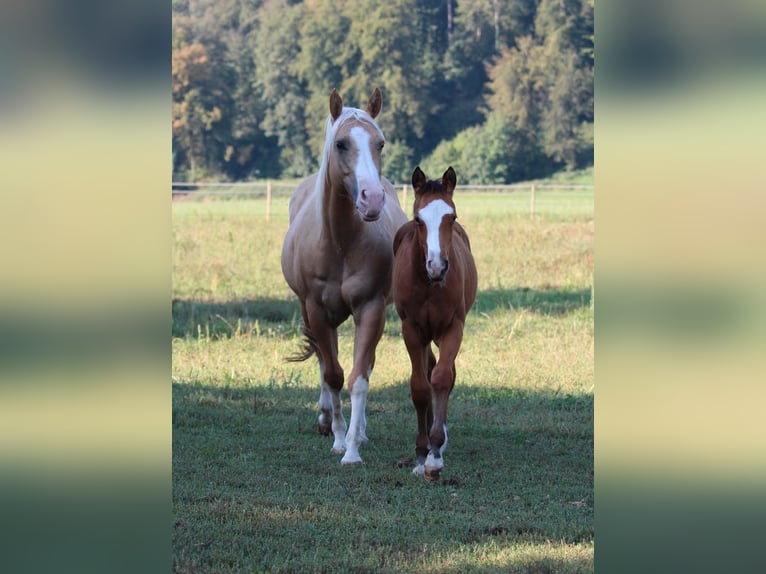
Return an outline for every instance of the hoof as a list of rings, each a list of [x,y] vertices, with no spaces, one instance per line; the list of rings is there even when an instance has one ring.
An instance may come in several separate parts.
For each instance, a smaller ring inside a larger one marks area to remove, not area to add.
[[[351,454],[347,452],[345,456],[342,458],[341,463],[342,466],[361,465],[363,462],[362,458],[357,454]]]
[[[326,422],[327,420],[331,421],[331,417],[327,416],[323,413],[318,416],[317,423],[317,429],[319,433],[324,436],[328,436],[332,431],[331,426],[331,422]]]
[[[435,482],[439,480],[442,469],[440,468],[426,468],[424,472],[424,477],[427,481],[431,483]]]

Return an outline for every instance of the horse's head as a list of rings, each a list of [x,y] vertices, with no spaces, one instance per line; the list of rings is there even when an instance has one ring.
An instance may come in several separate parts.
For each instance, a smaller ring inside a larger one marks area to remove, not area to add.
[[[378,219],[384,207],[386,194],[381,180],[381,154],[385,141],[384,135],[374,120],[380,112],[382,101],[381,92],[377,87],[370,97],[365,111],[355,108],[344,108],[342,100],[334,88],[330,96],[330,115],[327,126],[325,146],[325,160],[330,181],[342,183],[341,187],[349,193],[361,217],[366,221],[374,221]]]
[[[432,282],[443,282],[449,269],[449,255],[451,247],[453,226],[457,216],[453,199],[453,192],[456,186],[456,175],[451,165],[443,175],[441,181],[427,179],[425,174],[418,165],[413,172],[412,183],[415,194],[414,207],[414,219],[417,225],[417,238],[424,257],[426,273]]]

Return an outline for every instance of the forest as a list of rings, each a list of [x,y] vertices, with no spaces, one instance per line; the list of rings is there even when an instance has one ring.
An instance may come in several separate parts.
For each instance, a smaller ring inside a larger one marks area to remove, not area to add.
[[[593,165],[594,0],[224,0],[172,0],[172,144],[174,181],[237,180],[304,177],[318,169],[330,91],[336,87],[347,105],[363,108],[376,85],[383,93],[383,110],[378,119],[387,140],[383,155],[383,173],[394,183],[409,181],[414,165],[422,165],[427,173],[439,173],[453,164],[462,183],[499,184],[545,177],[557,171],[579,169]]]

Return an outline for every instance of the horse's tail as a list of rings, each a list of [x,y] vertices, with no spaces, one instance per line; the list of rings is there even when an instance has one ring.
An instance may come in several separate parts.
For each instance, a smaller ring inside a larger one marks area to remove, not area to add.
[[[304,337],[304,345],[302,350],[285,358],[286,362],[301,362],[308,359],[314,355],[318,355],[318,346],[312,332],[303,322],[301,326],[301,331]]]

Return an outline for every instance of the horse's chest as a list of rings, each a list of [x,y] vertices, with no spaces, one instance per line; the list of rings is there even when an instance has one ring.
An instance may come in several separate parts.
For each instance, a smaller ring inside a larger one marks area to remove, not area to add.
[[[438,341],[443,333],[447,330],[454,318],[454,308],[449,307],[431,299],[426,299],[418,301],[414,299],[405,314],[413,323],[419,325],[424,337],[430,340]]]

